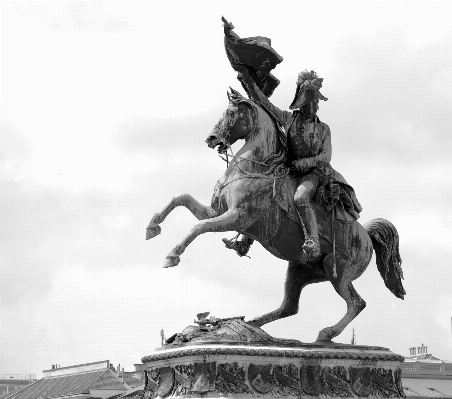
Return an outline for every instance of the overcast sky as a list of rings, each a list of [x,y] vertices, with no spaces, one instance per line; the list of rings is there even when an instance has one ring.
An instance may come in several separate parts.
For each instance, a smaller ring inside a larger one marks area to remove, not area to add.
[[[333,166],[352,184],[363,207],[361,223],[380,216],[393,222],[399,232],[406,300],[397,299],[384,285],[373,258],[365,274],[353,283],[368,306],[335,341],[349,344],[354,326],[358,344],[385,346],[402,355],[409,355],[408,347],[425,345],[434,356],[452,361],[452,215],[450,208],[452,201],[452,54],[451,3],[418,2],[206,2],[1,2],[1,312],[0,373],[40,373],[55,363],[65,366],[107,359],[130,370],[159,345],[161,328],[169,336],[186,328],[198,312],[207,311],[218,317],[245,316],[249,319],[277,308],[282,300],[286,263],[273,257],[257,243],[250,249],[250,260],[225,249],[220,239],[234,234],[204,234],[191,243],[177,268],[161,269],[165,257],[196,221],[187,209],[178,208],[166,219],[160,236],[145,242],[146,223],[176,194],[186,192],[209,205],[215,183],[225,171],[225,163],[203,142],[227,105],[226,92],[229,86],[242,90],[224,52],[221,16],[233,22],[240,37],[267,36],[284,60],[273,72],[281,81],[271,101],[286,110],[293,98],[298,71],[314,69],[324,80],[322,92],[330,101],[321,103],[318,116],[332,128]],[[263,327],[273,335],[312,343],[321,329],[334,324],[344,315],[347,307],[328,282],[307,287],[302,293],[299,314]]]

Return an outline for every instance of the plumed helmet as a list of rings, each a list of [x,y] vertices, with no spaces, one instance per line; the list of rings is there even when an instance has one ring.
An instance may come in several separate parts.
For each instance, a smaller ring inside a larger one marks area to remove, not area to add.
[[[323,78],[319,78],[316,72],[312,70],[311,71],[305,70],[298,74],[297,85],[297,89],[293,100],[289,108],[292,109],[300,108],[304,105],[309,102],[317,102],[320,100],[327,101],[328,99],[321,94],[319,90],[322,86]]]

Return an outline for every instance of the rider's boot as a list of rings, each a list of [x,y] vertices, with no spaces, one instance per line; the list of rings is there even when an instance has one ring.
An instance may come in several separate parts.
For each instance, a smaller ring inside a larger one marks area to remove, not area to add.
[[[320,245],[318,232],[318,228],[315,214],[314,210],[309,202],[307,203],[301,204],[301,207],[305,216],[304,221],[306,229],[307,235],[305,238],[305,241],[302,247],[304,251],[308,258],[315,258],[320,256]]]
[[[237,254],[241,257],[246,256],[250,248],[254,241],[252,238],[246,236],[242,236],[244,237],[239,241],[238,242],[237,237],[234,239],[230,240],[226,238],[221,239],[225,244],[226,248],[235,250]]]

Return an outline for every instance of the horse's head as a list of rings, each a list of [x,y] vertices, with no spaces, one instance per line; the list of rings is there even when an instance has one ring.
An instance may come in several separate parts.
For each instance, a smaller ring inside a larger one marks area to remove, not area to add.
[[[228,107],[224,112],[222,116],[213,129],[206,140],[206,142],[211,149],[219,146],[218,151],[221,153],[226,151],[228,146],[231,145],[240,139],[246,139],[248,135],[252,132],[255,121],[256,107],[251,101],[245,98],[238,92],[231,88],[231,93],[227,93],[229,101]]]

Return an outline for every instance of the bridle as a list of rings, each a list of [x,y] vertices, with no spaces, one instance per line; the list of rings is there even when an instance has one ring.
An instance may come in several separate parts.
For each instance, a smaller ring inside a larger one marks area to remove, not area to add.
[[[229,141],[232,134],[236,131],[237,127],[237,122],[243,117],[243,113],[239,113],[234,116],[234,117],[233,121],[229,120],[232,119],[228,117],[227,120],[228,123],[226,128],[222,129],[227,131],[227,133],[224,137],[224,143],[229,149],[231,145]],[[252,105],[250,101],[243,99],[244,100],[235,101],[237,102],[232,101],[234,105],[237,105],[237,111],[239,110],[238,105],[241,103],[246,103],[250,105],[254,108],[254,111],[256,111],[253,104]],[[258,128],[257,123],[253,123],[253,127],[251,132],[248,134],[252,134]],[[225,113],[226,115],[227,113],[227,109]]]
[[[219,154],[220,158],[224,160],[229,167],[229,156],[234,160],[247,161],[265,166],[270,166],[264,161],[257,161],[255,160],[242,158],[234,155],[230,142],[230,138],[237,129],[237,122],[243,117],[244,113],[238,113],[231,122],[229,117],[227,127],[222,129],[227,131],[227,133],[223,139],[223,145],[226,147],[224,151]],[[248,134],[248,136],[258,131],[258,126],[255,120],[257,119],[254,114],[254,122],[251,130]],[[246,103],[252,106],[254,113],[256,113],[256,109],[254,105],[249,101],[244,99],[238,101],[234,104]],[[239,166],[237,161],[236,161],[237,167],[244,173],[249,173],[242,170]],[[225,154],[226,158],[222,158],[221,154]],[[228,155],[228,150],[232,154]],[[226,110],[225,114],[228,112]]]

